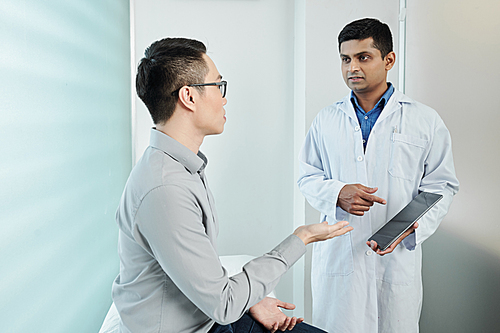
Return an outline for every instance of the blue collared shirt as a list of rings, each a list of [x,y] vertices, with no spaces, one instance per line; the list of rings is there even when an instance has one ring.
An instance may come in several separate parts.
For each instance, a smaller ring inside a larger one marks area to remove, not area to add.
[[[366,145],[371,131],[387,102],[392,95],[394,91],[393,85],[389,81],[388,85],[389,87],[378,102],[373,109],[367,112],[360,106],[356,97],[353,91],[351,91],[350,99],[356,112],[357,117],[361,128],[363,140],[363,146],[366,150]]]

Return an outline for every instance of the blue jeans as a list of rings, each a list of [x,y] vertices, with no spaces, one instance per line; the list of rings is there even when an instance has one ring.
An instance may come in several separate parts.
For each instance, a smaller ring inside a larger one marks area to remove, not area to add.
[[[269,333],[269,331],[263,327],[260,323],[256,322],[250,315],[246,314],[235,322],[229,325],[220,325],[216,323],[211,329],[208,333]],[[304,333],[325,333],[325,331],[314,327],[305,323],[299,323],[290,331],[285,332]]]

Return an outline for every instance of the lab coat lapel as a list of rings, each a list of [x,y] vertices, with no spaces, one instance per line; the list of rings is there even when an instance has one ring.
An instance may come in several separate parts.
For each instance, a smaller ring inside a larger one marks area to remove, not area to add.
[[[344,113],[355,121],[355,123],[359,123],[358,122],[354,108],[350,100],[350,94],[346,96],[339,102],[339,109],[344,112]]]
[[[409,103],[413,102],[413,100],[409,98],[399,91],[398,90],[394,90],[394,92],[381,113],[377,122],[378,123],[382,122],[382,121],[393,113],[400,109],[404,103]]]
[[[414,102],[413,100],[402,93],[395,88],[394,92],[381,113],[377,122],[380,122],[394,112],[400,109],[403,103],[410,103]],[[339,109],[355,121],[355,123],[359,123],[358,122],[354,108],[350,100],[350,93],[339,102]]]

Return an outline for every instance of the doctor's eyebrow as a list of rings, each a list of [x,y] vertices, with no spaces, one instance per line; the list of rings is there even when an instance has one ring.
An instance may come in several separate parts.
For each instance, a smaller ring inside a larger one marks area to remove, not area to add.
[[[352,56],[354,57],[358,57],[364,55],[374,55],[371,52],[367,51],[363,51],[358,53],[357,53]],[[344,54],[340,54],[341,59],[342,58],[344,57],[346,58],[350,58],[350,56]]]

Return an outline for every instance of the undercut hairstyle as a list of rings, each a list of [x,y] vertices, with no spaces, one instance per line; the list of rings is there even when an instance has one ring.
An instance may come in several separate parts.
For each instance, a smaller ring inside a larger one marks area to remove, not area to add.
[[[373,38],[373,47],[377,49],[381,52],[382,59],[384,59],[387,54],[393,51],[393,43],[392,34],[388,25],[379,21],[380,20],[370,18],[359,19],[348,24],[343,28],[338,37],[338,43],[339,51],[342,43],[351,40],[363,40],[369,38]]]
[[[142,58],[138,66],[136,81],[136,88],[139,98],[144,102],[148,109],[155,124],[163,124],[172,116],[175,109],[178,98],[178,90],[184,86],[192,84],[203,83],[209,70],[208,66],[203,57],[206,52],[206,46],[201,42],[196,40],[183,38],[165,38],[151,44],[145,51],[144,58]],[[204,87],[196,87],[202,92]]]

